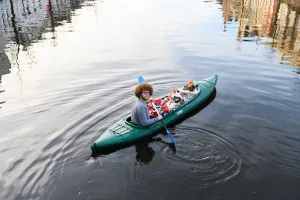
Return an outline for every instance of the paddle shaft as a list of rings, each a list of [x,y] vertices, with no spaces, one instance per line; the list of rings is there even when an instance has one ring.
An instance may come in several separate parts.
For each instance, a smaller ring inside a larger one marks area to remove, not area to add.
[[[158,115],[160,115],[154,103],[152,101],[152,106],[153,106]]]
[[[159,115],[160,115],[154,103],[152,101],[152,104],[155,110],[158,114]],[[168,130],[163,120],[161,120],[163,124],[165,129],[168,131]]]
[[[171,134],[170,133],[165,124],[163,120],[161,118],[161,121],[168,135],[174,144],[175,150],[176,148],[176,144],[175,140]],[[154,103],[152,101],[152,104],[157,113],[160,115]]]

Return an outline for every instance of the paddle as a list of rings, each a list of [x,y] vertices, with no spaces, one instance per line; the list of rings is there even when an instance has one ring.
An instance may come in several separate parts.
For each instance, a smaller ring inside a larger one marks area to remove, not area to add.
[[[174,147],[176,151],[176,144],[175,140],[167,128],[163,120],[161,120],[162,123],[169,137],[174,144]],[[140,83],[144,83],[145,81],[143,77],[141,76],[139,76],[138,81]],[[152,104],[157,113],[159,114],[159,113],[154,103],[152,101]]]
[[[144,83],[145,81],[143,77],[141,76],[138,77],[138,82],[140,83]]]
[[[176,151],[176,144],[175,140],[167,128],[163,120],[161,118],[161,121],[169,137],[174,144],[174,147]],[[152,104],[157,113],[159,114],[159,113],[154,103],[152,101]]]

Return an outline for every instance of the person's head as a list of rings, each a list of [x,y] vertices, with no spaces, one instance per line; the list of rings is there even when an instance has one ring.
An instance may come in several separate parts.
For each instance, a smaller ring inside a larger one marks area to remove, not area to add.
[[[152,96],[153,92],[153,88],[151,84],[149,83],[141,83],[143,84],[138,84],[135,89],[135,95],[136,97],[141,99],[145,101],[150,100],[148,99]]]

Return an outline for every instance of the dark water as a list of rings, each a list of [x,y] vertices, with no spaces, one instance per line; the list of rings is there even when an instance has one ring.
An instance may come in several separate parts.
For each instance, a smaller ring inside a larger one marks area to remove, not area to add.
[[[162,0],[142,1],[134,0],[124,1],[116,0],[92,1],[0,0],[0,157],[0,199],[197,199],[290,199],[300,199],[300,108],[300,64],[299,60],[300,36],[300,6],[297,1],[257,0],[196,1]],[[160,96],[190,81],[204,78],[218,73],[219,77],[215,95],[207,106],[184,121],[170,128],[179,147],[175,155],[172,151],[166,134],[159,134],[151,140],[142,141],[133,146],[93,158],[89,147],[99,135],[111,125],[130,113],[131,103],[134,99],[133,90],[139,74],[152,82],[155,88],[155,96]]]

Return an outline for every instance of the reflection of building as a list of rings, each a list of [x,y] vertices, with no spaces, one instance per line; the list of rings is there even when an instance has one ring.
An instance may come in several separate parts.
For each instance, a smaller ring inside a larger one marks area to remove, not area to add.
[[[237,39],[238,41],[247,40],[247,37],[269,37],[273,39],[273,42],[267,44],[272,46],[278,48],[281,53],[291,55],[285,59],[293,62],[292,65],[300,66],[300,59],[296,58],[300,55],[298,52],[300,49],[300,2],[293,0],[266,0],[262,1],[258,0],[225,0],[222,2],[223,8],[223,14],[225,22],[233,20],[230,19],[237,19],[239,25]]]
[[[234,22],[238,19],[238,17],[240,10],[240,3],[242,2],[231,0],[223,0],[222,3],[223,8],[223,12],[224,22],[226,23],[227,21]]]
[[[43,39],[43,33],[48,31],[49,32],[54,32],[56,27],[62,24],[63,21],[70,22],[72,10],[80,8],[80,4],[85,0],[37,0],[23,1],[5,0],[1,0],[3,5],[0,8],[0,23],[2,23],[4,31],[4,39],[8,42],[13,41],[15,44],[23,47],[23,50],[27,48],[34,41]]]
[[[17,63],[19,51],[27,51],[29,46],[34,42],[38,40],[42,40],[45,32],[53,32],[51,39],[55,40],[55,27],[59,26],[66,22],[71,22],[71,17],[73,10],[80,8],[81,4],[85,0],[25,0],[27,1],[19,0],[18,1],[12,0],[0,0],[0,26],[1,30],[0,41],[0,51],[3,51],[5,44],[8,44],[6,52],[10,54],[12,64]]]
[[[300,53],[299,54],[300,46],[300,14],[295,6],[296,5],[300,6],[300,4],[296,4],[290,5],[291,4],[279,3],[278,10],[276,14],[276,21],[273,25],[275,30],[272,35],[274,42],[270,43],[267,43],[267,45],[278,48],[282,58],[281,59],[282,61],[286,61],[291,65],[300,66],[300,57],[299,59]]]
[[[11,63],[18,65],[18,59],[20,51],[28,51],[28,47],[34,42],[38,40],[42,40],[45,32],[53,32],[52,40],[55,40],[55,27],[63,24],[63,22],[71,22],[71,16],[74,9],[78,9],[84,0],[25,0],[27,1],[19,0],[18,1],[12,0],[0,0],[0,83],[1,81],[1,75],[9,73],[11,65],[6,54],[10,55]],[[4,53],[5,49],[6,44],[6,53]],[[29,53],[25,54],[29,56]]]
[[[238,38],[236,39],[240,40],[244,37],[253,36],[269,36],[272,34],[273,28],[272,24],[275,22],[275,14],[278,3],[278,0],[267,0],[263,1],[257,0],[245,0],[243,3],[240,14],[239,19],[239,29]]]
[[[12,0],[0,0],[0,84],[2,76],[3,75],[10,73],[11,65],[19,65],[18,62],[20,51],[26,51],[25,55],[31,58],[28,47],[33,43],[39,40],[46,39],[44,35],[45,32],[52,32],[51,40],[55,40],[55,27],[59,26],[67,22],[71,22],[71,16],[74,9],[78,9],[84,0]],[[4,102],[0,100],[0,105]]]

